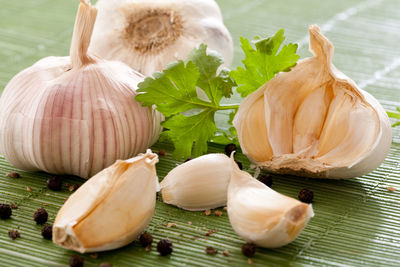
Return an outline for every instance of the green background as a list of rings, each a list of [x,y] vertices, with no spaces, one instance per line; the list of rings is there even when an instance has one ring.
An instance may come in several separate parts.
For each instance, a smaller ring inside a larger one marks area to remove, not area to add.
[[[400,129],[393,129],[393,141],[392,148],[385,162],[375,171],[365,176],[347,180],[317,180],[286,176],[275,176],[272,188],[294,198],[303,187],[311,188],[315,194],[313,206],[315,214],[305,230],[293,243],[278,249],[258,249],[251,265],[262,266],[332,265],[337,266],[400,266]],[[318,23],[325,35],[335,44],[334,62],[336,66],[379,100],[386,109],[391,110],[400,105],[400,4],[398,0],[337,0],[333,1],[309,0],[219,0],[219,4],[235,43],[235,55],[234,66],[239,66],[242,56],[239,44],[239,36],[251,38],[255,35],[269,36],[284,27],[288,41],[300,43],[299,53],[303,58],[309,56],[307,29],[309,24]],[[218,266],[222,265],[239,266],[250,265],[240,251],[243,242],[232,230],[226,212],[220,217],[214,215],[206,216],[201,212],[186,212],[158,201],[153,219],[148,229],[156,241],[167,237],[174,242],[174,253],[168,257],[160,257],[154,248],[148,253],[135,242],[121,249],[109,252],[99,253],[96,258],[92,255],[84,255],[86,266],[97,266],[102,262],[108,261],[117,266],[183,266]],[[4,88],[8,81],[17,73],[43,57],[53,55],[67,55],[78,1],[54,0],[0,0],[0,91]],[[48,174],[20,172],[23,178],[13,179],[6,177],[7,173],[17,170],[0,157],[0,203],[14,203],[20,205],[10,220],[0,220],[0,266],[65,266],[73,252],[57,247],[40,236],[40,227],[33,222],[32,215],[37,208],[45,207],[49,213],[51,223],[64,200],[71,194],[65,186],[62,192],[56,193],[47,189],[45,185]],[[157,143],[153,150],[166,149],[167,156],[161,157],[157,169],[160,180],[178,163],[170,158],[172,147],[170,143]],[[6,235],[10,229],[19,229],[22,237],[13,241]],[[204,251],[207,246],[212,246],[220,252],[216,255],[207,255]],[[208,152],[222,152],[224,147],[212,144]],[[82,183],[82,179],[70,177],[64,181],[71,184]],[[250,163],[239,153],[238,158],[248,168]],[[204,236],[208,229],[219,229],[209,237]],[[165,228],[168,222],[176,223],[177,227]],[[387,191],[388,185],[397,188],[395,192]],[[228,257],[222,255],[223,249],[231,252]],[[26,191],[28,186],[32,188],[32,192]],[[219,121],[220,128],[226,126]],[[225,119],[222,113],[218,119]],[[237,96],[231,101],[238,102]]]

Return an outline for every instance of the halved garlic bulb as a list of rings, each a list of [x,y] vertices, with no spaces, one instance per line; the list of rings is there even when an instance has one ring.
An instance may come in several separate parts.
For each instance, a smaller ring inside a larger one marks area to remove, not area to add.
[[[214,0],[156,0],[152,1],[144,0],[99,0],[96,5],[100,12],[94,30],[93,41],[89,49],[101,57],[112,60],[120,60],[146,76],[156,71],[161,71],[168,63],[187,58],[191,50],[203,43],[207,44],[209,49],[217,51],[223,58],[226,66],[230,65],[233,55],[233,44],[230,34],[224,25],[219,7]]]
[[[97,10],[84,0],[80,5],[76,19],[69,57],[47,57],[16,75],[5,88],[0,100],[0,151],[10,163],[21,169],[33,171],[39,170],[59,174],[72,174],[86,178],[91,176],[120,159],[126,159],[144,151],[156,141],[161,131],[160,122],[162,118],[159,112],[146,107],[135,101],[137,84],[143,80],[143,76],[121,62],[103,60],[87,53],[92,31],[96,18]]]
[[[232,175],[228,190],[228,201],[227,206],[230,223],[237,234],[247,241],[266,248],[275,248],[283,246],[293,241],[302,231],[311,217],[314,215],[311,204],[306,204],[292,198],[283,195],[273,190],[250,175],[246,172],[239,169],[232,156],[231,162],[232,168]]]
[[[158,179],[156,173],[155,165],[158,161],[158,156],[149,150],[145,154],[141,154],[134,158],[123,161],[119,160],[93,177],[81,186],[77,191],[72,194],[58,212],[53,227],[53,242],[63,247],[83,253],[110,250],[121,247],[135,240],[139,234],[143,232],[149,223],[154,212],[156,201],[156,193],[158,186]]]
[[[226,205],[227,197],[227,190],[231,175],[230,158],[223,154],[207,154],[184,163],[171,170],[160,184],[162,197],[164,202],[170,204],[175,205],[183,209],[194,211],[211,209]]]
[[[332,65],[332,60],[334,48],[327,38],[322,35],[318,26],[313,25],[309,27],[310,39],[310,46],[313,57],[302,60],[289,72],[280,73],[256,91],[248,96],[241,104],[238,112],[234,120],[242,150],[256,165],[275,173],[286,173],[304,176],[327,178],[348,178],[363,175],[377,168],[385,158],[391,146],[391,129],[388,117],[383,108],[373,96],[357,87],[355,83]]]

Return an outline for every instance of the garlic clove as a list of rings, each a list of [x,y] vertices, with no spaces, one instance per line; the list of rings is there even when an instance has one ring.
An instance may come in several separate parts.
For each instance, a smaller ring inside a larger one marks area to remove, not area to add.
[[[232,156],[231,162],[232,168],[232,175],[228,190],[228,201],[227,206],[230,223],[237,234],[247,241],[266,248],[275,248],[283,246],[291,242],[300,234],[307,224],[310,218],[314,216],[312,205],[303,203],[297,200],[283,195],[273,190],[256,179],[246,172],[239,169],[234,161]]]
[[[227,190],[231,174],[231,167],[229,158],[223,154],[207,154],[184,163],[176,167],[167,174],[160,184],[161,188],[162,199],[166,203],[174,205],[186,210],[194,211],[211,209],[226,205],[227,197]]]
[[[136,239],[139,234],[143,232],[149,223],[154,212],[156,200],[156,193],[158,182],[155,165],[158,161],[158,156],[149,149],[145,154],[141,154],[134,158],[116,162],[93,177],[72,194],[58,212],[53,227],[53,242],[68,249],[74,250],[82,253],[102,251],[115,249],[125,245]]]
[[[247,152],[248,157],[258,162],[267,161],[271,159],[273,154],[271,146],[268,139],[268,134],[266,129],[264,109],[264,102],[262,97],[254,102],[252,107],[247,114],[244,114],[243,121],[243,125],[241,131],[243,146],[247,149],[248,153]]]
[[[391,146],[391,130],[389,118],[383,108],[375,98],[368,93],[358,88],[353,81],[335,68],[332,63],[333,51],[333,46],[326,37],[322,35],[318,26],[314,25],[309,27],[310,39],[310,47],[314,56],[301,61],[289,72],[282,72],[244,99],[241,104],[233,123],[237,131],[242,150],[254,164],[271,172],[323,178],[349,178],[363,175],[377,168],[385,158]]]
[[[99,0],[96,5],[99,11],[98,19],[95,26],[90,51],[106,59],[122,61],[141,73],[148,76],[157,71],[161,71],[167,64],[181,59],[185,60],[192,50],[202,43],[207,44],[209,49],[216,51],[222,55],[226,67],[231,64],[233,56],[233,43],[229,32],[223,23],[221,12],[215,0],[189,0],[185,1],[175,0],[154,1],[140,0],[121,0],[117,1]]]
[[[56,174],[71,174],[86,178],[92,176],[117,160],[130,158],[144,151],[156,141],[162,129],[160,124],[162,117],[160,113],[151,108],[143,107],[135,100],[137,84],[143,80],[144,76],[134,71],[128,66],[120,62],[102,60],[86,52],[97,13],[96,9],[85,1],[81,0],[74,29],[69,57],[46,57],[15,76],[6,87],[0,99],[0,151],[11,164],[21,169],[33,171],[41,170]]]

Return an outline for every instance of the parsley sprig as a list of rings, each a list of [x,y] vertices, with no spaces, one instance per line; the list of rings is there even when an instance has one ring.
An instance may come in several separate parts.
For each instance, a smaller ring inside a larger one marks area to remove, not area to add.
[[[247,39],[241,38],[242,48],[245,54],[245,59],[243,60],[244,68],[240,67],[234,72],[222,67],[223,60],[217,53],[207,50],[207,46],[203,44],[192,51],[186,62],[180,61],[170,64],[161,72],[154,73],[152,77],[148,77],[140,84],[136,98],[144,106],[156,105],[157,110],[161,112],[166,118],[162,125],[164,129],[162,137],[170,139],[175,147],[173,157],[177,159],[199,156],[207,152],[207,142],[211,140],[215,142],[224,143],[233,142],[238,144],[236,130],[232,125],[227,132],[217,128],[214,117],[217,111],[224,110],[232,110],[228,122],[230,125],[240,105],[237,104],[220,104],[222,98],[230,98],[233,93],[232,88],[239,84],[237,91],[244,97],[254,91],[281,71],[289,71],[291,67],[295,66],[299,57],[296,53],[298,44],[289,44],[281,47],[285,38],[283,30],[279,30],[273,37],[262,39],[258,38],[254,41],[255,49]]]
[[[220,104],[222,97],[229,98],[232,94],[233,80],[229,77],[229,70],[223,69],[217,74],[218,68],[223,64],[223,60],[219,55],[212,53],[207,53],[207,45],[201,45],[198,49],[193,50],[188,59],[186,65],[182,60],[169,65],[162,72],[154,74],[154,78],[149,77],[139,84],[139,92],[144,93],[137,96],[136,100],[147,106],[156,105],[158,110],[166,116],[166,121],[161,125],[168,130],[162,133],[162,136],[170,138],[175,146],[175,150],[172,155],[176,158],[187,158],[192,155],[197,156],[201,155],[207,152],[207,141],[211,139],[217,131],[214,119],[215,114],[218,110],[237,109],[239,105],[224,105]],[[203,90],[208,99],[203,99],[198,96],[197,90]],[[198,110],[194,115],[188,115],[183,113],[192,110]]]

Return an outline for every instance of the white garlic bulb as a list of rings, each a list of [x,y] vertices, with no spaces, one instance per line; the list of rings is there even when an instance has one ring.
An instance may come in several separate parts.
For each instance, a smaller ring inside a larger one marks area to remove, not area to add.
[[[283,195],[273,190],[250,175],[246,172],[239,169],[232,156],[231,162],[232,168],[232,175],[228,190],[228,202],[227,206],[230,223],[237,234],[247,241],[266,248],[275,248],[283,246],[293,241],[302,231],[308,222],[310,218],[314,216],[313,210],[311,204],[306,204],[292,198]]]
[[[162,197],[164,202],[170,204],[175,205],[183,209],[194,211],[211,209],[226,205],[227,197],[227,190],[231,175],[230,158],[223,154],[207,154],[184,163],[171,170],[160,184]]]
[[[144,151],[157,140],[161,129],[161,114],[153,110],[143,106],[135,101],[136,86],[144,77],[121,62],[103,60],[86,54],[97,12],[94,7],[82,0],[77,15],[71,46],[70,57],[47,57],[16,75],[5,88],[0,100],[0,151],[10,163],[21,169],[33,171],[40,170],[57,174],[72,174],[86,178],[91,176],[113,163],[118,159],[126,159]]]
[[[63,247],[83,253],[110,250],[118,248],[130,243],[142,233],[149,223],[154,212],[156,201],[156,191],[158,187],[158,179],[156,173],[155,165],[158,161],[157,155],[148,150],[146,154],[141,154],[134,158],[123,161],[119,160],[90,179],[71,195],[58,212],[53,227],[53,242]]]
[[[224,25],[219,7],[214,0],[189,0],[185,1],[177,0],[99,0],[97,4],[99,15],[94,29],[93,40],[89,50],[106,59],[117,60],[124,62],[136,70],[147,76],[156,71],[161,71],[167,64],[181,59],[185,60],[192,49],[203,43],[207,44],[209,49],[217,51],[223,58],[226,66],[231,65],[233,54],[233,44],[230,34]]]
[[[242,150],[256,165],[275,173],[286,173],[304,176],[327,178],[348,178],[363,175],[377,168],[385,158],[391,146],[391,129],[388,117],[383,108],[373,96],[357,87],[355,83],[333,66],[332,61],[334,48],[327,38],[322,35],[318,26],[314,25],[309,27],[310,39],[310,46],[313,57],[302,60],[289,72],[280,73],[256,91],[248,96],[241,104],[238,112],[234,120],[234,125],[237,130]]]

